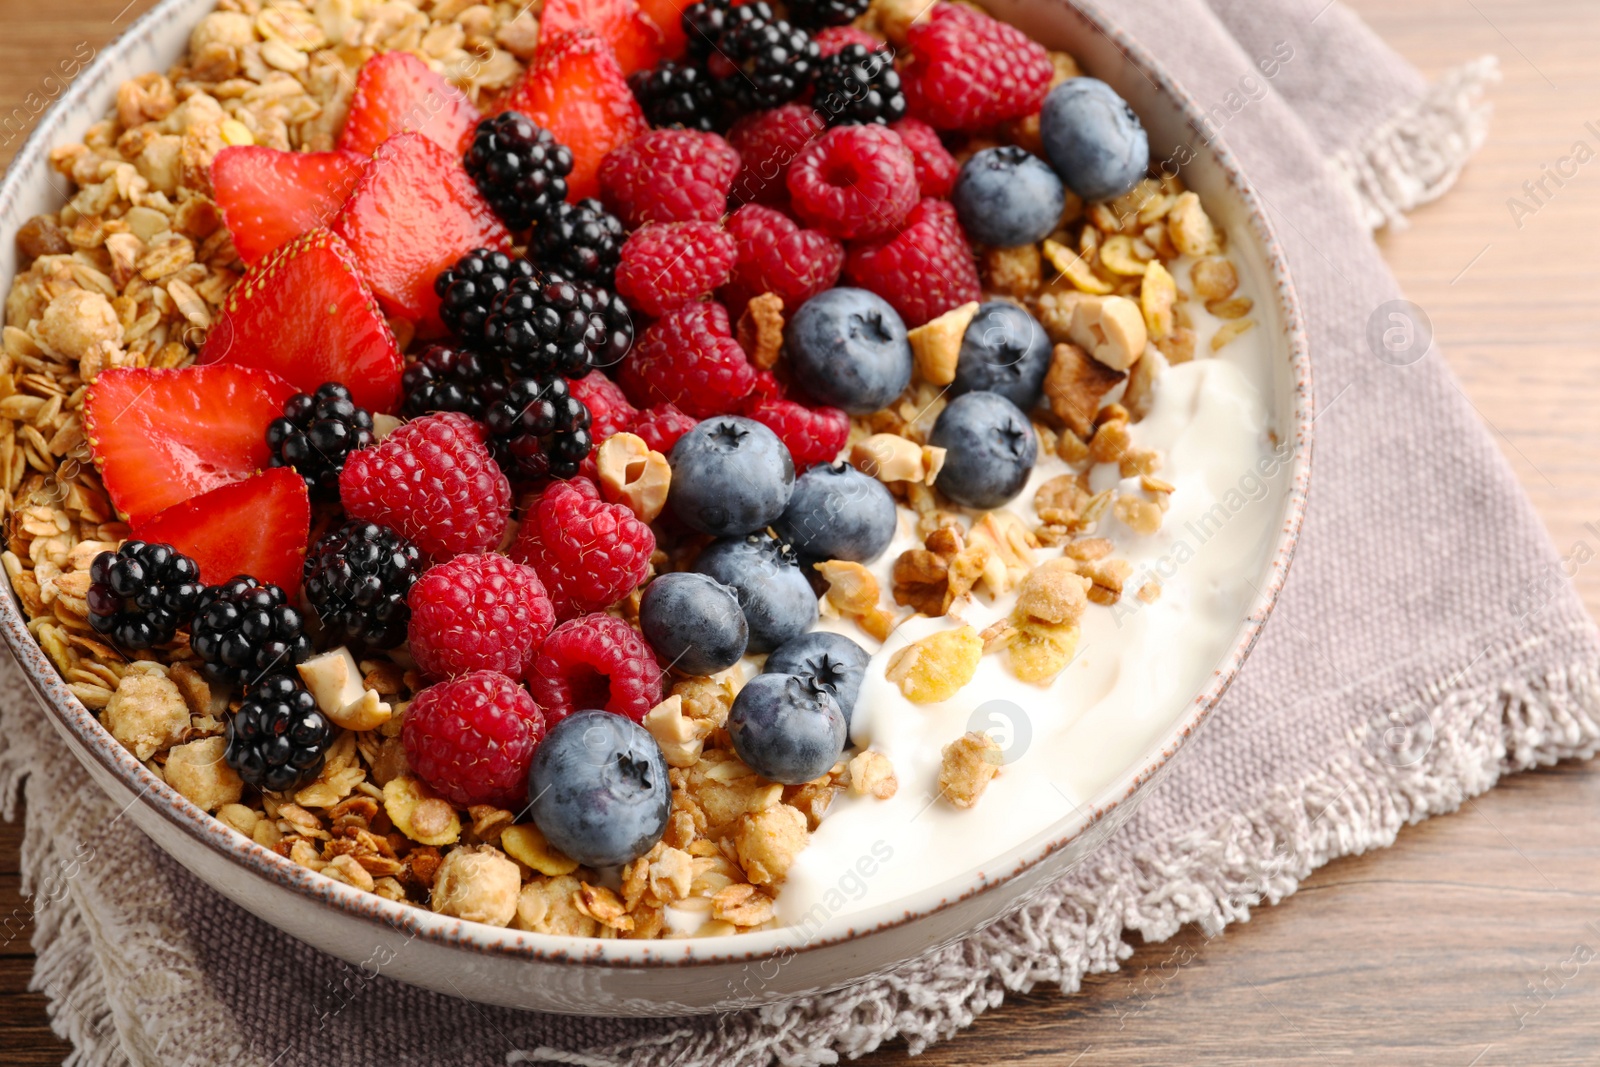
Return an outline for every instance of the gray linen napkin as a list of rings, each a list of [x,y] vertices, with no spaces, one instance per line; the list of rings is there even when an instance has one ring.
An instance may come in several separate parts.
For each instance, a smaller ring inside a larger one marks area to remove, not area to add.
[[[0,718],[0,797],[25,773],[29,823],[24,864],[37,906],[38,985],[50,994],[56,1023],[88,1064],[489,1064],[529,1062],[677,1064],[681,1067],[828,1063],[902,1036],[913,1051],[956,1032],[1009,993],[1049,981],[1071,992],[1086,973],[1116,968],[1131,934],[1158,941],[1190,921],[1214,930],[1292,892],[1301,878],[1333,857],[1390,844],[1400,826],[1455,807],[1511,771],[1593,752],[1600,742],[1600,648],[1536,518],[1436,351],[1400,367],[1381,361],[1365,339],[1373,313],[1399,296],[1367,229],[1442,190],[1482,136],[1484,116],[1473,100],[1493,69],[1481,62],[1432,90],[1341,7],[1318,0],[1129,0],[1094,13],[1129,30],[1202,104],[1223,106],[1260,59],[1287,43],[1295,57],[1220,129],[1271,207],[1309,317],[1320,402],[1312,503],[1297,564],[1266,635],[1220,709],[1131,819],[1078,869],[1015,916],[866,985],[766,1011],[688,1020],[624,1021],[551,1017],[467,1005],[362,973],[293,941],[211,893],[127,827],[52,736],[11,671]]]

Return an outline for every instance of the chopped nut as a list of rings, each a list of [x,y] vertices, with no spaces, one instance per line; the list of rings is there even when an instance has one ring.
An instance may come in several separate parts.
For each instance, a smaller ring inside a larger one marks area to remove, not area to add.
[[[507,926],[517,913],[521,882],[521,877],[516,865],[497,850],[487,846],[458,848],[445,855],[433,881],[430,904],[434,912],[494,926]]]
[[[973,731],[944,746],[938,783],[940,795],[955,807],[965,809],[973,807],[999,770],[1003,760],[1003,753],[997,741],[986,733]]]
[[[1046,561],[1029,573],[1020,586],[1014,612],[1019,623],[1040,622],[1052,625],[1069,625],[1077,623],[1088,608],[1087,594],[1092,582],[1079,574],[1074,561],[1063,557]]]
[[[419,844],[440,846],[457,842],[462,831],[458,815],[448,803],[430,795],[420,781],[410,776],[403,776],[391,780],[383,786],[383,798],[385,810],[396,829]]]
[[[1228,259],[1218,256],[1200,258],[1191,266],[1190,279],[1196,295],[1203,301],[1223,300],[1231,297],[1238,288],[1239,280],[1236,268]]]
[[[733,841],[738,861],[750,881],[757,885],[772,885],[782,882],[794,860],[804,848],[809,839],[806,818],[800,811],[787,805],[780,804],[742,817],[734,830]]]
[[[1009,511],[990,511],[974,522],[967,539],[970,547],[982,551],[980,580],[990,593],[997,596],[1006,593],[1026,574],[1033,563],[1033,549],[1038,547],[1037,540],[1018,517]]]
[[[175,747],[169,752],[163,772],[168,783],[187,799],[205,811],[213,811],[227,804],[235,804],[242,797],[243,779],[223,760],[227,741],[221,736],[205,738]]]
[[[944,462],[945,449],[920,445],[913,441],[895,434],[878,433],[856,442],[851,451],[850,462],[858,469],[886,483],[907,481],[932,485]]]
[[[1168,364],[1165,358],[1148,354],[1135,365],[1130,374],[1120,402],[1127,408],[1135,419],[1141,419],[1147,414],[1154,384]]]
[[[935,617],[945,614],[953,598],[949,586],[948,562],[933,551],[925,549],[911,549],[902,553],[895,562],[892,573],[892,593],[896,603],[911,607],[922,614]]]
[[[910,331],[908,336],[915,358],[917,371],[926,382],[941,386],[950,384],[954,380],[963,339],[979,308],[978,302],[970,302],[945,313],[925,324]]]
[[[856,755],[848,765],[851,792],[860,795],[871,795],[878,799],[889,799],[897,793],[898,783],[891,763],[883,753],[869,749]]]
[[[753,365],[762,370],[769,369],[777,362],[783,344],[784,318],[784,303],[781,296],[768,292],[750,299],[737,324],[737,339]]]
[[[1079,437],[1089,437],[1102,397],[1126,377],[1126,372],[1111,369],[1099,361],[1089,357],[1082,348],[1074,344],[1056,344],[1043,387],[1051,412]]]
[[[1120,600],[1125,582],[1132,572],[1132,564],[1120,559],[1105,559],[1097,561],[1083,563],[1079,568],[1081,573],[1092,581],[1093,585],[1087,594],[1090,600],[1103,606],[1112,606]]]
[[[1128,420],[1124,417],[1111,419],[1102,423],[1089,443],[1090,449],[1090,457],[1097,463],[1119,463],[1132,447],[1132,440],[1128,428]]]
[[[880,589],[876,577],[860,563],[832,560],[816,564],[815,568],[829,586],[824,600],[845,616],[856,620],[867,632],[880,641],[887,638],[894,625],[894,618],[879,605]]]
[[[118,684],[100,718],[114,737],[142,761],[179,741],[191,723],[188,708],[178,687],[164,674],[153,670],[127,673]]]
[[[1125,371],[1141,358],[1148,342],[1148,333],[1140,306],[1123,296],[1108,296],[1102,299],[1081,301],[1076,305],[1071,332],[1071,340],[1101,363],[1115,370]]]
[[[687,768],[695,766],[700,757],[705,738],[711,731],[709,724],[686,717],[683,713],[683,697],[674,694],[655,706],[642,720],[642,724],[656,740],[669,766]]]
[[[642,521],[651,522],[661,514],[668,496],[671,482],[671,469],[663,453],[652,451],[643,439],[631,433],[617,433],[606,439],[599,447],[596,457],[602,492],[607,500],[625,505]]]
[[[346,646],[316,656],[298,665],[297,670],[321,710],[337,725],[343,728],[358,731],[372,730],[388,721],[392,714],[391,706],[381,700],[375,691],[364,688],[363,677],[354,657]]]
[[[939,631],[912,643],[895,653],[887,665],[886,676],[911,701],[918,704],[937,703],[951,698],[974,677],[983,652],[983,641],[971,626],[963,626],[956,629]]]

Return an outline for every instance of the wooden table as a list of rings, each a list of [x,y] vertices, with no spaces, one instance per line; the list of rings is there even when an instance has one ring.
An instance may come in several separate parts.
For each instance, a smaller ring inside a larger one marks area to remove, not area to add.
[[[1091,979],[1081,994],[1065,999],[1050,990],[1015,999],[921,1059],[926,1065],[1029,1061],[1061,1065],[1338,1062],[1486,1067],[1495,1064],[1593,1064],[1600,986],[1600,773],[1590,766],[1568,766],[1515,778],[1456,813],[1405,831],[1395,848],[1331,864],[1310,878],[1293,899],[1209,940],[1195,931],[1137,951],[1120,973]],[[1591,612],[1600,608],[1600,224],[1600,161],[1588,163],[1519,228],[1505,203],[1582,140],[1600,150],[1600,69],[1594,62],[1600,7],[1591,0],[1353,0],[1379,33],[1431,75],[1485,52],[1501,56],[1505,75],[1490,143],[1448,198],[1417,213],[1412,229],[1384,237],[1385,249],[1408,292],[1432,317],[1440,344],[1565,553],[1583,542],[1597,558],[1574,574]],[[0,0],[0,99],[7,109],[42,88],[55,63],[87,44],[97,48],[148,5],[144,0],[78,0],[64,8]],[[55,1064],[69,1051],[47,1029],[43,997],[25,992],[33,961],[24,936],[0,941],[0,1063]],[[0,915],[26,915],[17,877],[21,827],[0,824]],[[903,1049],[893,1045],[864,1062],[903,1062]],[[0,128],[0,159],[18,147]]]

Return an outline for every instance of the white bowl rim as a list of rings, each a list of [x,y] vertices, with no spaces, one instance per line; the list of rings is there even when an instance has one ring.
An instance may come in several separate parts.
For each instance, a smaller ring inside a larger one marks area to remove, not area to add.
[[[119,744],[69,689],[29,632],[15,595],[0,597],[0,630],[53,721],[145,805],[204,847],[315,904],[322,902],[352,917],[412,937],[484,954],[565,964],[641,969],[746,963],[852,940],[921,919],[999,886],[1095,828],[1124,801],[1160,773],[1222,697],[1255,644],[1286,580],[1304,517],[1310,477],[1313,406],[1309,342],[1284,251],[1276,237],[1262,201],[1223,141],[1211,139],[1204,146],[1247,209],[1249,227],[1269,268],[1295,383],[1292,478],[1267,576],[1212,679],[1160,739],[1159,755],[1139,770],[1117,776],[1123,791],[1095,808],[1086,823],[1066,833],[1054,828],[993,859],[988,865],[879,907],[834,918],[800,946],[793,944],[793,927],[718,937],[656,941],[586,938],[519,931],[446,917],[409,904],[389,901],[313,872],[231,830],[172,789]],[[162,0],[96,56],[41,118],[0,181],[0,218],[22,194],[22,169],[44,154],[63,126],[102,93],[109,68],[154,30],[181,14],[194,0]],[[1205,129],[1203,110],[1143,47],[1113,24],[1064,0],[1066,10],[1104,36],[1179,109],[1197,134]]]

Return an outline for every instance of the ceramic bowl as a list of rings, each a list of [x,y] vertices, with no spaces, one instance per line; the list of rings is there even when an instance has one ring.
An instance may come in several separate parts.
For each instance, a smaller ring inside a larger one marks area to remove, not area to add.
[[[1001,918],[1077,862],[1110,833],[1206,718],[1248,655],[1283,584],[1301,524],[1309,471],[1312,408],[1307,344],[1285,260],[1259,199],[1226,150],[1202,137],[1202,110],[1137,43],[1059,0],[992,0],[996,14],[1020,25],[1050,47],[1066,49],[1125,96],[1146,122],[1156,158],[1184,160],[1183,177],[1235,239],[1231,251],[1262,289],[1257,315],[1273,346],[1269,406],[1278,437],[1295,445],[1293,469],[1272,490],[1278,532],[1258,573],[1239,576],[1260,591],[1207,684],[1141,758],[1127,765],[1081,814],[969,871],[956,871],[937,885],[873,910],[835,916],[804,937],[791,928],[726,937],[655,942],[567,938],[493,928],[390,902],[318,875],[234,833],[184,799],[118,745],[68,689],[30,636],[14,596],[0,597],[0,626],[58,733],[98,783],[158,845],[209,885],[247,910],[305,942],[353,963],[388,958],[384,974],[443,992],[517,1008],[590,1014],[669,1015],[749,1007],[849,984]],[[60,207],[66,191],[46,163],[50,148],[75,141],[112,106],[119,83],[138,74],[168,68],[214,0],[164,0],[97,57],[44,116],[0,186],[0,286],[7,290],[18,265],[12,236],[28,217]]]

